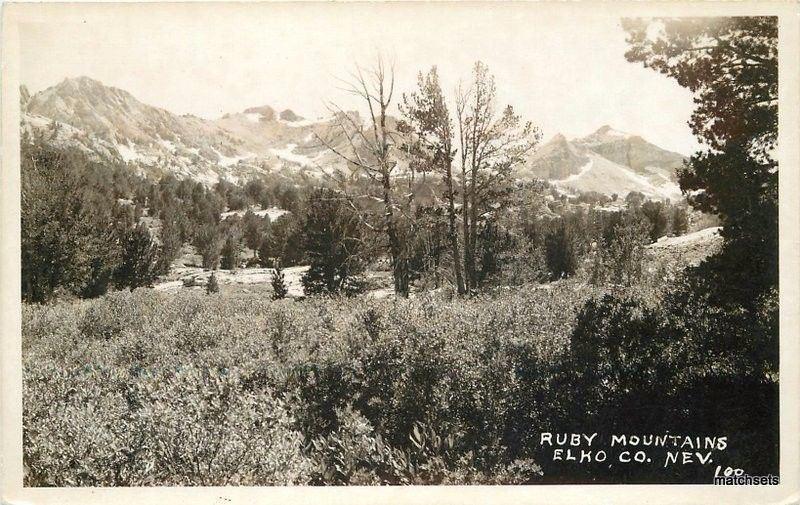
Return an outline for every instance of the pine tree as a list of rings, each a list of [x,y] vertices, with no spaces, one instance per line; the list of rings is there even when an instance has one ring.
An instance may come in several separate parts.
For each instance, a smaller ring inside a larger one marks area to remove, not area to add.
[[[755,314],[760,310],[757,306],[762,296],[775,297],[778,279],[778,163],[773,157],[778,131],[778,17],[743,16],[716,18],[645,19],[627,19],[623,21],[630,46],[626,58],[671,77],[694,93],[695,108],[690,123],[693,133],[708,147],[693,155],[679,176],[681,190],[691,192],[690,202],[697,210],[721,216],[724,242],[722,251],[704,263],[703,284],[720,288],[721,292],[713,295],[741,303]]]
[[[158,249],[147,227],[143,222],[125,231],[122,238],[122,260],[115,273],[117,287],[128,287],[132,290],[138,287],[151,286],[156,277],[158,262]]]
[[[453,170],[453,163],[455,155],[454,140],[455,133],[452,122],[440,84],[437,69],[434,65],[425,77],[420,71],[418,78],[418,90],[408,95],[404,95],[401,110],[409,124],[414,140],[409,146],[409,150],[414,156],[412,163],[417,165],[417,170],[422,172],[433,171],[441,174],[445,185],[444,196],[446,202],[448,222],[447,237],[453,259],[453,269],[457,292],[463,295],[466,291],[461,260],[461,252],[458,239],[455,182]]]
[[[280,259],[277,259],[271,277],[271,285],[273,289],[272,300],[284,299],[288,293],[288,289],[282,269]]]
[[[684,206],[675,206],[672,213],[672,235],[679,236],[687,233],[689,224],[687,211]]]
[[[205,224],[200,229],[195,232],[193,243],[198,252],[201,256],[202,260],[202,267],[209,269],[216,269],[218,265],[220,257],[220,253],[222,244],[219,235],[217,224]]]
[[[243,236],[245,244],[249,249],[253,250],[254,257],[264,241],[267,239],[266,235],[268,235],[270,222],[268,215],[261,219],[249,209],[242,219]]]
[[[215,272],[212,272],[207,282],[206,287],[206,291],[208,294],[219,293],[219,286],[217,278]]]
[[[161,222],[162,224],[159,236],[160,240],[159,252],[159,256],[156,270],[158,275],[163,275],[169,272],[170,267],[172,263],[177,257],[183,244],[180,220],[185,215],[181,214],[173,214],[171,209],[161,212]]]
[[[347,278],[360,272],[363,268],[361,231],[359,217],[353,207],[353,202],[346,196],[331,189],[317,189],[310,197],[304,229],[305,235],[305,249],[310,265],[302,280],[305,292],[309,294],[339,292]]]
[[[578,267],[578,253],[572,228],[563,217],[545,237],[545,250],[547,266],[551,274],[551,279],[556,280],[574,275]]]
[[[232,271],[236,270],[239,264],[240,256],[240,242],[235,230],[230,230],[222,248],[221,253],[220,264],[221,268]]]
[[[513,170],[525,161],[526,157],[538,143],[542,133],[529,122],[523,120],[514,110],[512,106],[498,107],[495,81],[484,62],[475,62],[472,81],[467,88],[457,90],[456,103],[456,114],[459,144],[459,152],[456,158],[460,169],[462,234],[464,247],[464,266],[465,288],[468,293],[476,288],[478,283],[476,263],[479,254],[478,231],[483,223],[483,217],[503,204],[510,194]]]
[[[661,202],[649,200],[642,203],[640,209],[649,222],[649,233],[650,241],[654,242],[666,234],[669,223],[669,218],[665,205]]]
[[[115,166],[97,166],[81,152],[73,150],[61,150],[50,147],[39,137],[31,139],[26,137],[21,144],[21,220],[22,296],[26,301],[43,302],[51,298],[57,290],[63,290],[73,295],[84,297],[98,296],[105,293],[120,260],[121,250],[112,212],[114,208],[114,193],[102,179]]]

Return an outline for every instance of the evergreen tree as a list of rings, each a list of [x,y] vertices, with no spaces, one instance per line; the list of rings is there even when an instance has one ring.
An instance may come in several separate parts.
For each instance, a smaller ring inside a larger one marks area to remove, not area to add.
[[[265,236],[269,233],[269,228],[270,224],[269,217],[265,215],[264,218],[259,218],[253,211],[248,211],[244,216],[242,223],[243,231],[243,236],[245,244],[249,249],[253,250],[254,257],[266,238]]]
[[[196,232],[193,240],[195,248],[201,256],[202,262],[202,267],[208,269],[216,269],[219,262],[222,244],[219,235],[218,227],[214,224],[205,224]]]
[[[161,212],[161,228],[159,236],[160,241],[159,252],[159,256],[156,269],[157,274],[162,275],[167,274],[172,263],[177,257],[183,244],[183,231],[181,228],[181,218],[186,216],[181,213],[175,213],[171,209]]]
[[[263,209],[269,207],[270,199],[267,189],[263,182],[259,179],[249,180],[245,185],[244,190],[245,193],[252,203],[260,205]]]
[[[676,236],[687,234],[689,224],[687,211],[684,206],[674,206],[671,219],[672,234]]]
[[[122,260],[115,273],[116,286],[121,287],[128,287],[132,290],[138,287],[151,286],[157,275],[158,259],[158,249],[146,225],[140,222],[135,226],[127,229],[122,238]]]
[[[305,249],[310,265],[309,269],[302,279],[304,289],[307,294],[339,292],[347,278],[361,271],[363,267],[363,261],[361,257],[362,241],[359,217],[353,207],[353,202],[346,196],[331,189],[317,189],[310,197],[304,229],[305,235]]]
[[[271,285],[273,289],[272,300],[284,299],[288,293],[288,288],[286,284],[285,277],[282,271],[280,257],[275,261],[275,265],[271,277]]]
[[[284,265],[291,266],[301,263],[305,258],[304,231],[295,214],[288,214],[280,217],[270,224],[259,248],[258,255],[261,265],[265,267],[271,267],[275,258],[280,257]]]
[[[641,214],[633,209],[620,214],[604,232],[605,238],[601,240],[594,254],[590,280],[594,284],[604,284],[609,282],[616,285],[631,286],[641,279],[642,274],[645,246],[651,236],[651,223]]]
[[[115,206],[113,191],[103,179],[103,173],[116,168],[98,166],[79,151],[54,149],[39,138],[24,137],[21,146],[21,219],[22,296],[25,301],[41,302],[49,300],[59,288],[76,296],[87,297],[98,296],[106,291],[120,258],[121,250],[112,213]]]
[[[654,242],[667,233],[669,222],[669,217],[665,205],[661,202],[649,200],[641,204],[641,211],[649,222],[649,234],[650,242]]]
[[[467,293],[477,287],[478,232],[482,224],[482,217],[498,209],[506,200],[511,191],[512,171],[523,162],[541,139],[541,132],[530,122],[523,121],[510,104],[499,109],[494,77],[484,63],[476,62],[473,68],[472,81],[468,87],[458,89],[456,99],[456,113],[459,143],[459,153],[457,159],[460,168],[462,233],[464,248],[464,266],[465,286]]]
[[[207,294],[219,293],[219,286],[217,278],[215,272],[212,272],[207,282],[206,286],[206,290]]]
[[[571,276],[576,273],[578,266],[578,252],[572,228],[563,217],[546,236],[545,240],[546,260],[549,271],[553,280]]]
[[[633,208],[637,208],[643,204],[646,199],[645,195],[643,193],[636,191],[632,191],[626,195],[625,200],[627,206]]]
[[[230,229],[228,233],[222,248],[221,253],[220,264],[221,268],[232,271],[238,268],[240,259],[241,245],[237,230]]]
[[[624,21],[630,47],[626,57],[675,79],[682,86],[694,92],[696,105],[690,123],[693,133],[708,147],[693,155],[679,177],[682,191],[692,192],[691,203],[698,210],[719,215],[722,220],[724,244],[721,252],[705,264],[703,275],[716,277],[703,283],[721,289],[715,296],[739,303],[756,313],[762,296],[774,297],[777,289],[778,201],[778,165],[773,156],[778,130],[778,17],[743,17],[672,19],[628,19]]]
[[[453,260],[452,264],[457,292],[463,295],[466,291],[461,260],[461,250],[459,246],[456,205],[456,184],[454,176],[453,165],[456,152],[454,147],[455,133],[450,115],[439,81],[438,70],[434,65],[425,77],[420,71],[418,78],[418,90],[403,98],[402,112],[409,124],[409,133],[413,134],[409,149],[413,156],[412,163],[419,172],[435,171],[441,174],[445,185],[444,196],[446,203],[448,228],[446,233]]]

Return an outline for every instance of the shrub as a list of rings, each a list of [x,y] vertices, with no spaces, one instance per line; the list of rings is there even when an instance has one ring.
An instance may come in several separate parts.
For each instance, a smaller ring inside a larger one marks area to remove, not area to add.
[[[27,472],[26,485],[66,486],[205,485],[276,485],[308,482],[312,464],[301,454],[300,434],[291,429],[292,422],[281,402],[264,393],[256,394],[242,391],[238,377],[229,371],[184,366],[179,371],[145,370],[132,376],[124,370],[100,365],[72,371],[59,370],[55,363],[44,363],[40,369],[48,375],[26,376],[25,444]]]
[[[633,425],[639,433],[662,433],[680,428],[682,432],[694,434],[726,433],[740,441],[718,458],[734,462],[745,460],[765,471],[777,470],[777,377],[771,364],[771,335],[777,335],[775,320],[767,315],[769,310],[757,316],[732,306],[722,307],[706,298],[715,291],[703,286],[703,280],[690,271],[664,294],[635,290],[588,300],[581,310],[572,336],[569,358],[563,361],[555,383],[563,396],[553,403],[564,405],[564,412],[551,417],[561,429],[590,429],[604,433],[621,433]],[[651,482],[666,478],[674,481],[701,480],[702,468],[685,465],[672,467],[665,474],[663,468],[652,469],[647,466],[610,469],[602,479],[621,478],[631,482]],[[545,473],[552,469],[545,464]]]
[[[208,279],[206,286],[206,291],[208,294],[219,293],[219,286],[215,272],[212,272]]]
[[[293,304],[273,303],[256,293],[211,297],[194,290],[170,294],[144,289],[111,293],[96,300],[23,306],[24,430],[26,485],[251,484],[338,484],[528,483],[587,479],[586,469],[556,468],[537,443],[539,432],[557,429],[625,429],[633,423],[650,433],[666,429],[701,433],[724,432],[742,442],[724,455],[732,465],[741,457],[770,469],[777,461],[770,432],[776,424],[777,379],[765,379],[768,369],[744,361],[746,329],[725,340],[725,333],[746,320],[740,315],[723,320],[699,298],[674,299],[645,286],[606,294],[591,286],[569,280],[542,288],[530,285],[451,301],[423,294],[415,299],[313,298]],[[592,470],[598,481],[623,478],[631,482],[661,482],[700,471],[687,466],[673,474],[633,472],[615,467]],[[769,332],[777,322],[766,317],[759,332]]]
[[[271,285],[273,290],[272,299],[276,300],[285,298],[288,293],[288,289],[283,272],[280,266],[280,259],[278,259],[275,264],[271,277]]]
[[[143,223],[139,224],[125,231],[122,237],[122,254],[121,263],[117,268],[114,275],[118,287],[128,287],[132,290],[138,287],[151,286],[156,277],[158,268],[159,254],[158,249],[147,228]]]

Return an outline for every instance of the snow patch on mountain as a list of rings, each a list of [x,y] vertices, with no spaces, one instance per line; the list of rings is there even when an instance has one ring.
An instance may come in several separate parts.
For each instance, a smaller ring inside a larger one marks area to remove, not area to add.
[[[132,162],[145,161],[145,157],[144,157],[137,152],[135,144],[129,140],[127,144],[116,144],[115,147],[121,158],[124,162],[128,163]]]
[[[311,158],[305,155],[299,154],[294,152],[297,147],[297,144],[291,143],[282,149],[270,149],[271,152],[280,159],[301,165],[305,167],[312,166],[315,164],[314,159]]]
[[[161,139],[159,137],[160,144],[167,149],[170,153],[175,153],[178,149],[175,143],[169,140]]]
[[[594,191],[608,195],[617,194],[622,197],[634,191],[642,193],[646,196],[659,199],[668,198],[674,198],[680,195],[680,191],[676,184],[672,183],[656,186],[648,178],[636,173],[629,168],[612,162],[595,153],[589,152],[589,160],[578,173],[571,175],[564,179],[552,181],[557,187],[577,191]]]
[[[283,209],[276,207],[270,207],[266,209],[251,209],[256,216],[260,217],[269,216],[270,221],[274,221],[284,215],[289,214],[288,210]],[[249,210],[236,210],[234,211],[227,211],[220,214],[220,219],[224,220],[233,216],[243,217]]]
[[[610,136],[615,137],[626,138],[630,138],[631,136],[630,134],[616,130],[612,129],[610,129],[605,133]]]
[[[321,117],[317,119],[305,119],[293,121],[286,120],[282,119],[278,119],[279,122],[287,126],[294,128],[308,127],[323,124],[329,123],[335,119],[335,116],[328,117]]]
[[[680,236],[672,237],[661,237],[654,243],[647,246],[649,248],[653,249],[664,248],[679,247],[712,240],[720,236],[721,227],[710,227],[695,232]]]
[[[238,156],[226,156],[216,149],[213,147],[211,148],[219,158],[219,165],[223,167],[228,167],[236,165],[240,162],[252,158],[256,155],[252,153],[246,153],[242,155]]]

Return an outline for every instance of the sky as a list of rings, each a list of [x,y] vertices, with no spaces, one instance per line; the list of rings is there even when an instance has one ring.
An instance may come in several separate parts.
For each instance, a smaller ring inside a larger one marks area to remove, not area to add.
[[[87,76],[126,90],[143,102],[180,114],[189,113],[211,119],[254,106],[269,105],[279,110],[289,108],[306,118],[327,115],[326,104],[332,102],[346,109],[356,108],[355,99],[338,89],[357,63],[368,67],[378,55],[394,63],[398,92],[411,92],[415,86],[417,73],[437,64],[445,92],[452,91],[460,80],[467,81],[474,61],[484,61],[496,78],[499,102],[513,105],[516,111],[542,129],[545,140],[560,132],[570,137],[587,135],[607,123],[615,129],[641,135],[661,147],[690,155],[698,146],[687,125],[693,106],[691,93],[669,78],[623,58],[627,46],[618,15],[586,3],[584,9],[560,8],[558,4],[394,3],[330,3],[272,4],[196,4],[56,5],[32,7],[41,10],[20,26],[20,79],[33,93],[56,84],[66,77]]]

